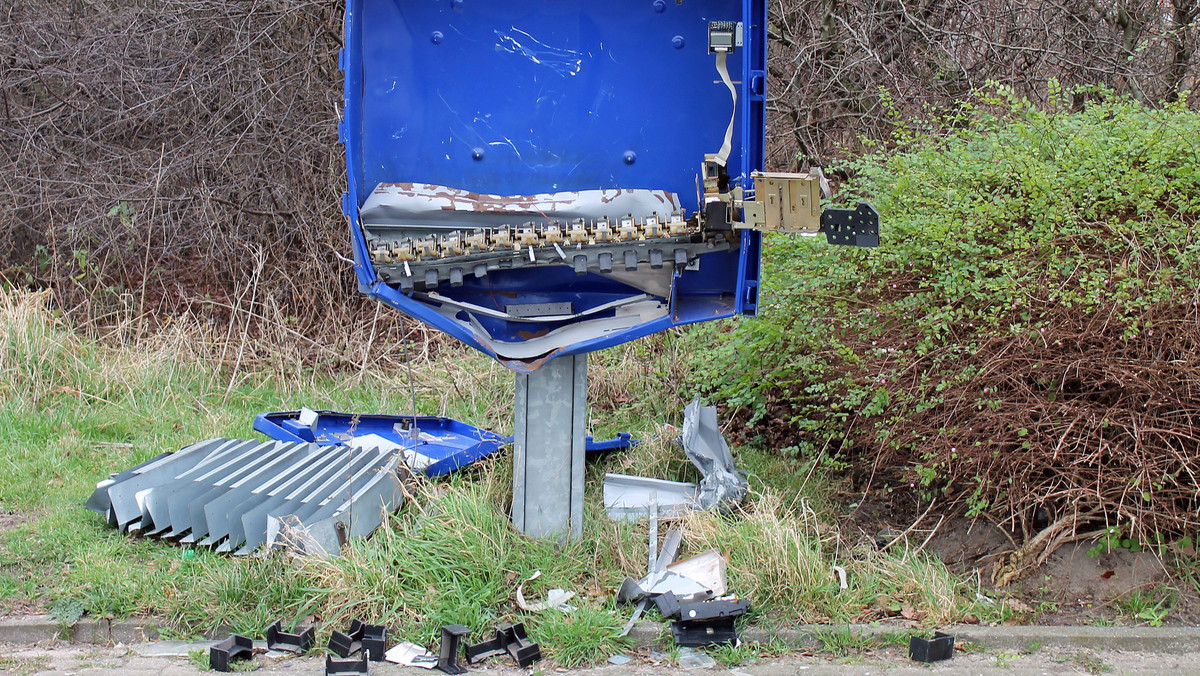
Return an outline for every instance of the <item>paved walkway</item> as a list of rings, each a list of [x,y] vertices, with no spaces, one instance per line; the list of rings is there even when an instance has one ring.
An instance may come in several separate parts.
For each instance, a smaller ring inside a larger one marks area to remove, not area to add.
[[[902,650],[890,648],[844,658],[834,658],[820,655],[780,658],[734,668],[718,667],[686,670],[667,660],[654,661],[645,653],[623,666],[608,665],[569,671],[573,676],[596,676],[688,674],[699,676],[789,676],[796,674],[817,676],[886,674],[890,676],[926,676],[930,674],[972,674],[1006,676],[1028,676],[1048,674],[1168,674],[1175,676],[1200,673],[1200,645],[1193,654],[1172,654],[1042,648],[1026,655],[1007,651],[957,653],[952,660],[928,666],[910,662]],[[162,642],[130,646],[100,647],[69,644],[37,646],[0,646],[0,670],[25,674],[77,674],[81,676],[143,675],[192,676],[200,673],[198,666],[186,657],[188,649],[201,649],[207,645]],[[270,653],[254,657],[260,673],[324,674],[324,658],[308,657],[298,658]],[[470,673],[491,676],[515,676],[526,673],[536,674],[544,668],[550,673],[568,672],[537,664],[530,673],[500,663]],[[442,673],[401,667],[389,664],[373,664],[372,673],[381,676],[396,674],[413,676]]]

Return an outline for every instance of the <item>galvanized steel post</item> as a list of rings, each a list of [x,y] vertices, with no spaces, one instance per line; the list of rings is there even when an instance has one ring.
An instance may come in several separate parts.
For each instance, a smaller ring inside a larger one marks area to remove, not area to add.
[[[586,353],[552,360],[530,374],[517,374],[515,379],[514,452],[512,520],[519,531],[537,538],[579,539],[582,535],[587,406],[587,378]]]

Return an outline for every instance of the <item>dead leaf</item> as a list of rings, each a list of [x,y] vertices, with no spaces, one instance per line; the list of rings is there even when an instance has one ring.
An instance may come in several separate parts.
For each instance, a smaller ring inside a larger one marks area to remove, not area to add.
[[[979,624],[980,620],[976,615],[972,614],[968,614],[963,617],[963,622],[967,624]]]
[[[1024,614],[1030,614],[1034,611],[1030,606],[1019,599],[1009,598],[1002,601],[1002,606],[1015,613]]]
[[[1106,570],[1104,573],[1100,574],[1100,578],[1107,580],[1111,578],[1115,575],[1115,570]]]
[[[909,620],[918,621],[922,620],[926,614],[925,612],[916,610],[913,606],[905,605],[901,608],[900,615],[904,618]]]

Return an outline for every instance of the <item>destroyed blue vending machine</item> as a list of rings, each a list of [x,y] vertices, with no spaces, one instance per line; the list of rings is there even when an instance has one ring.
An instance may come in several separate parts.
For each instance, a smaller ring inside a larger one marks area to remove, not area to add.
[[[339,138],[345,146],[348,186],[342,202],[349,224],[360,291],[492,357],[516,373],[513,519],[519,530],[537,536],[579,536],[581,530],[588,353],[680,325],[752,313],[758,308],[761,232],[823,233],[834,243],[874,245],[878,220],[869,206],[821,212],[819,175],[763,173],[766,94],[766,10],[763,0],[531,0],[515,3],[486,0],[347,0],[344,48],[338,56],[346,89]]]

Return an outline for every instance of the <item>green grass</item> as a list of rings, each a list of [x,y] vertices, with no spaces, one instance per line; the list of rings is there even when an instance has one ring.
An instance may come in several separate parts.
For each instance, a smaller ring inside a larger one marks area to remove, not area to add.
[[[634,451],[613,454],[589,466],[585,532],[581,541],[562,545],[525,538],[512,528],[507,513],[511,489],[511,461],[504,455],[444,479],[420,483],[415,497],[369,540],[356,540],[337,559],[237,558],[121,535],[82,505],[99,478],[195,440],[217,436],[252,436],[251,423],[258,412],[309,407],[369,412],[405,412],[412,406],[404,367],[346,373],[307,368],[210,366],[224,350],[206,346],[200,328],[180,326],[124,344],[85,339],[47,308],[44,295],[0,292],[0,389],[0,441],[6,448],[0,506],[11,518],[0,534],[0,603],[11,609],[38,607],[94,616],[152,616],[166,620],[180,636],[223,628],[258,637],[273,620],[320,616],[327,629],[359,616],[390,625],[393,636],[435,647],[442,624],[463,623],[480,632],[501,621],[522,621],[550,659],[563,667],[595,663],[630,646],[617,636],[631,609],[615,606],[613,591],[625,576],[641,577],[646,566],[646,524],[613,522],[604,515],[599,486],[606,470],[696,481],[696,471],[673,443],[686,393],[667,375],[642,377],[643,349],[678,356],[688,336],[674,331],[594,359],[595,402],[626,401],[621,406],[595,405],[592,430],[600,436],[627,429],[646,441]],[[825,515],[829,505],[822,468],[753,449],[737,450],[754,490],[746,504],[727,514],[695,513],[684,520],[684,556],[717,547],[728,556],[730,589],[754,602],[750,623],[854,621],[881,596],[918,608],[933,622],[948,622],[973,609],[974,591],[933,559],[918,555],[884,554],[843,541]],[[419,409],[504,431],[510,413],[511,374],[471,351],[442,344],[436,358],[423,357],[416,367]],[[577,591],[575,612],[522,613],[513,602],[516,585],[539,569],[543,574],[525,587],[526,598],[542,598],[553,586]],[[840,590],[830,566],[841,565],[850,570],[850,590]],[[726,663],[750,658],[749,649],[721,656]]]

